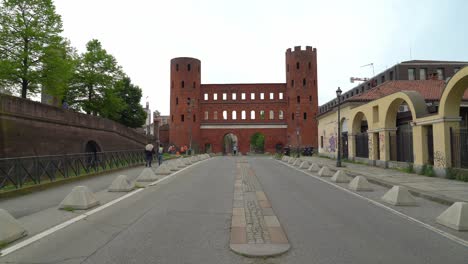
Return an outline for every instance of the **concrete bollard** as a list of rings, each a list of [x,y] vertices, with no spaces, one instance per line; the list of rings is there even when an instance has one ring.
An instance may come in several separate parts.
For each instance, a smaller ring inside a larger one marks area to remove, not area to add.
[[[169,161],[165,163],[171,172],[172,171],[177,171],[180,169],[177,166],[176,162],[171,160],[172,161]]]
[[[308,169],[308,171],[314,172],[318,172],[320,169],[319,165],[317,163],[313,163]]]
[[[340,170],[339,170],[332,176],[331,181],[338,183],[349,183],[351,179],[350,178],[344,171]]]
[[[390,204],[397,206],[416,206],[417,204],[414,198],[409,192],[407,188],[403,186],[393,186],[382,198],[383,201]]]
[[[331,177],[333,176],[333,172],[328,168],[330,167],[324,166],[319,170],[318,175],[321,177]]]
[[[136,180],[138,182],[152,182],[158,180],[158,178],[155,174],[151,168],[146,168],[142,170],[142,171]],[[158,167],[158,169],[162,166],[164,165],[162,165]]]
[[[176,164],[178,168],[185,168],[186,166],[184,162],[183,162],[181,158],[177,158],[179,159],[176,159]]]
[[[373,189],[370,184],[365,177],[361,176],[357,176],[350,182],[349,186],[348,184],[349,189],[356,191],[373,191]]]
[[[308,169],[310,165],[308,161],[304,161],[300,164],[299,168],[302,169]]]
[[[5,210],[0,208],[0,245],[5,245],[23,237],[27,235],[28,233],[19,221],[18,221],[10,214]]]
[[[110,192],[127,192],[131,191],[135,188],[135,184],[129,181],[127,176],[125,175],[119,175],[112,183],[108,190]]]
[[[441,224],[450,228],[460,231],[468,231],[468,203],[464,202],[456,202],[447,209],[440,215],[436,219],[437,223]]]
[[[156,169],[155,174],[158,175],[167,175],[171,174],[171,172],[169,168],[166,163],[165,165],[164,163],[162,164]]]
[[[88,187],[84,186],[75,186],[72,190],[59,205],[59,209],[85,210],[91,208],[100,204],[99,200],[95,197],[94,193],[92,193]]]

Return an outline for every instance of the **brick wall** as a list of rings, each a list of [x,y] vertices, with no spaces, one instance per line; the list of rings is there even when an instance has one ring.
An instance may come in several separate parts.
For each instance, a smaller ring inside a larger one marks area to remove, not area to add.
[[[0,95],[0,158],[41,155],[52,155],[70,153],[81,153],[85,151],[86,142],[94,140],[103,151],[134,149],[142,148],[146,142],[145,136],[129,128],[110,120],[93,116],[82,114],[32,101],[10,96]]]

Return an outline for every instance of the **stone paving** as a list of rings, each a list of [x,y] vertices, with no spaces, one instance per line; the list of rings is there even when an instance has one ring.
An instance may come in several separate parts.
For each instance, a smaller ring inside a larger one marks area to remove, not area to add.
[[[249,163],[245,161],[245,158],[241,158],[237,163],[237,174],[234,187],[234,194],[230,241],[231,249],[236,252],[245,255],[258,257],[263,256],[277,255],[286,252],[289,248],[289,243],[277,217],[274,213],[270,203],[267,198],[256,176]]]

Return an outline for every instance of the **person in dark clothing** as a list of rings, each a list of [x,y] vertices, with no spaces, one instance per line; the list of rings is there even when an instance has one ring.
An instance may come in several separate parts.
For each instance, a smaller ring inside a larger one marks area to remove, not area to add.
[[[160,144],[158,150],[158,161],[159,165],[161,165],[163,156],[163,146],[164,145]]]
[[[155,154],[154,146],[151,144],[147,144],[145,148],[146,162],[146,167],[151,167],[152,160],[153,158],[153,154]]]

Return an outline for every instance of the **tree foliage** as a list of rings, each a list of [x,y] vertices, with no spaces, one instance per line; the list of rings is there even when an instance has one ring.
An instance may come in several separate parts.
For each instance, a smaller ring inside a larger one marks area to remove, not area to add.
[[[28,93],[34,94],[39,92],[44,63],[44,59],[49,57],[46,53],[48,47],[56,44],[57,39],[62,30],[62,24],[61,17],[55,13],[55,7],[51,0],[4,0],[0,10],[0,86],[6,89],[21,91],[21,98],[27,98]]]
[[[146,113],[140,103],[142,95],[142,91],[139,87],[132,84],[130,78],[125,77],[116,84],[116,88],[117,96],[122,99],[125,106],[119,113],[120,117],[116,121],[133,128],[140,127],[145,123],[146,117]]]
[[[111,119],[131,127],[138,127],[144,124],[147,116],[140,103],[142,92],[139,87],[131,83],[130,78],[126,76],[114,57],[106,51],[98,40],[94,39],[87,43],[86,50],[83,54],[78,54],[66,39],[60,36],[62,29],[61,17],[55,13],[55,7],[52,0],[2,0],[0,8],[0,93],[15,94],[20,93],[22,98],[26,98],[36,94],[42,90],[43,95],[51,96],[54,101],[48,102],[58,106],[64,101],[74,110]]]
[[[76,105],[87,113],[115,119],[119,119],[117,115],[124,107],[122,99],[118,97],[115,88],[116,83],[123,78],[123,73],[115,58],[104,49],[98,40],[94,39],[87,43],[85,53],[81,55],[78,61],[73,85],[68,94],[67,99],[71,105]]]
[[[250,139],[250,143],[253,148],[255,152],[263,152],[264,148],[264,146],[265,138],[263,134],[259,132],[257,132],[253,134]]]

